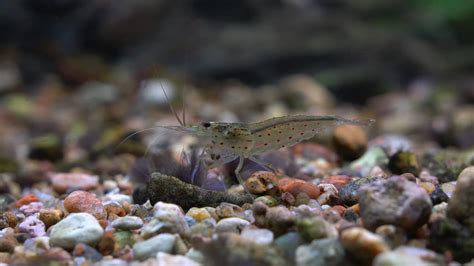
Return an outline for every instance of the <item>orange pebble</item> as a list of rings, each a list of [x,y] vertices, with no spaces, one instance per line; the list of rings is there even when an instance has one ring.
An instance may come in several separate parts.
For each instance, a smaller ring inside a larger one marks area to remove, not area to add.
[[[313,184],[300,179],[290,178],[284,178],[280,179],[278,184],[281,191],[284,192],[288,192],[292,194],[292,195],[296,197],[299,193],[303,193],[307,194],[310,198],[315,199],[319,197],[321,193],[320,188]]]
[[[15,202],[15,207],[19,208],[24,205],[26,205],[32,202],[37,202],[40,200],[33,194],[27,194]]]

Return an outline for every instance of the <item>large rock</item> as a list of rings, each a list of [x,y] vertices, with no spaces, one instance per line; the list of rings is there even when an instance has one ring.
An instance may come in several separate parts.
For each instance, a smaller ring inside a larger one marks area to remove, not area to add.
[[[69,215],[64,219],[52,227],[50,235],[50,244],[53,246],[58,246],[67,249],[72,249],[77,243],[84,243],[93,246],[100,240],[103,234],[103,229],[95,218],[91,214],[85,213],[75,213]]]
[[[359,192],[360,213],[365,227],[372,230],[381,225],[388,224],[392,224],[403,228],[409,231],[415,230],[422,225],[427,222],[431,213],[432,204],[429,196],[424,189],[420,188],[414,183],[409,181],[402,177],[395,176],[388,179],[375,182],[362,187]]]
[[[464,169],[460,174],[457,181],[454,193],[449,201],[448,206],[447,212],[448,216],[455,219],[464,224],[468,226],[473,233],[474,231],[474,195],[473,191],[474,183],[474,165]]]

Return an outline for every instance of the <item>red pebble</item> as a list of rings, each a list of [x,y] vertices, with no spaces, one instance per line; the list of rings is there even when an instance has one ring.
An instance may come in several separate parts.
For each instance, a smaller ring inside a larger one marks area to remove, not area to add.
[[[39,201],[37,197],[33,194],[27,194],[15,202],[15,207],[19,208],[24,205],[26,205],[32,202],[37,202]]]
[[[283,178],[279,180],[279,187],[282,192],[288,192],[292,194],[292,195],[296,197],[299,193],[303,193],[307,194],[310,198],[315,199],[317,199],[321,193],[320,188],[313,184],[300,179],[290,178]]]
[[[64,209],[70,213],[75,213],[84,212],[89,213],[96,217],[99,221],[102,220],[106,220],[107,214],[103,206],[101,201],[97,198],[95,194],[89,192],[83,191],[74,191],[64,199]]]

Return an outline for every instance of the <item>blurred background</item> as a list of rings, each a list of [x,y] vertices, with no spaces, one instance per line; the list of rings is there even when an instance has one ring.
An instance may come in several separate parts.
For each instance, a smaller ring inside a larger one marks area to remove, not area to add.
[[[176,125],[161,90],[162,83],[177,109],[182,110],[182,89],[186,88],[184,96],[190,121],[212,120],[249,122],[291,113],[338,114],[350,118],[375,118],[378,122],[370,129],[372,137],[390,133],[425,147],[467,149],[474,146],[474,2],[469,0],[450,1],[434,0],[341,1],[337,0],[258,0],[228,1],[194,0],[189,1],[107,0],[84,1],[80,0],[2,0],[0,4],[0,169],[17,169],[18,163],[27,159],[44,159],[61,164],[34,166],[33,169],[53,167],[67,170],[113,152],[142,155],[151,141],[142,143],[142,135],[137,135],[116,149],[117,144],[129,133],[155,125]]]

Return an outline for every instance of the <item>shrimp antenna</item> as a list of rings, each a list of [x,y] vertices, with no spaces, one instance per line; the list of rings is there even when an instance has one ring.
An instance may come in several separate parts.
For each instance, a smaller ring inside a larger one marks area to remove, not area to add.
[[[185,126],[185,125],[176,112],[173,107],[165,90],[161,81],[160,80],[160,85],[164,94],[170,109],[181,126]]]
[[[183,126],[186,126],[186,99],[185,95],[186,89],[186,83],[183,88],[181,98],[182,96],[182,110],[183,108],[182,114],[182,118]]]

